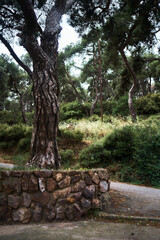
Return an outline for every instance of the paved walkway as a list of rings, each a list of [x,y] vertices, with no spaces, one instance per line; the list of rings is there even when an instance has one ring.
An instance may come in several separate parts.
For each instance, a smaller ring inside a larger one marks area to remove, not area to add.
[[[4,226],[0,226],[0,239],[3,240],[61,240],[119,240],[160,240],[160,229],[155,227],[147,226],[138,226],[134,224],[112,223],[99,222],[91,220],[89,221],[70,222],[56,223],[40,224],[24,225]]]
[[[109,208],[108,213],[112,214],[116,214],[130,216],[132,215],[135,216],[156,217],[160,217],[160,189],[151,188],[128,184],[116,182],[111,182],[110,190],[110,204]]]

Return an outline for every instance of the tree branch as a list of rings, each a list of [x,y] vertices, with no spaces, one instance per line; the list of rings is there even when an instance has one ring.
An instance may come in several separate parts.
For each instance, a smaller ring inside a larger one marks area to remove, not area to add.
[[[37,21],[37,20],[34,10],[33,5],[31,0],[17,0],[18,3],[23,13],[27,28],[27,31],[30,32],[37,32],[37,30],[41,32],[43,30],[39,30],[41,29]]]
[[[122,50],[123,49],[128,45],[130,40],[132,36],[133,31],[134,31],[138,24],[138,21],[135,21],[135,22],[131,28],[130,28],[127,39],[126,40],[122,46]]]
[[[76,1],[74,0],[68,0],[66,1],[65,14],[72,6],[72,4]]]
[[[17,63],[18,63],[28,74],[32,79],[32,72],[29,67],[22,62],[16,54],[6,39],[0,34],[0,39],[5,46],[8,50]]]
[[[17,87],[17,83],[15,78],[11,75],[10,76],[10,77],[14,84],[15,91],[21,98],[22,95],[19,91]]]
[[[160,58],[152,57],[148,58],[144,58],[145,63],[146,62],[159,61],[160,61]]]
[[[158,30],[157,30],[154,32],[152,32],[153,35],[159,32],[160,30],[159,28]]]

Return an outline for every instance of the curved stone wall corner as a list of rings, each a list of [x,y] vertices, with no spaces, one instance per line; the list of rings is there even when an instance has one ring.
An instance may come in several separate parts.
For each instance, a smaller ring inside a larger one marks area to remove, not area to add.
[[[92,208],[99,208],[103,210],[107,208],[108,204],[106,200],[106,192],[109,191],[109,177],[106,169],[94,169],[96,170],[78,171],[6,171],[0,171],[0,223],[22,223],[46,221],[61,220],[65,219],[74,220],[78,220]]]

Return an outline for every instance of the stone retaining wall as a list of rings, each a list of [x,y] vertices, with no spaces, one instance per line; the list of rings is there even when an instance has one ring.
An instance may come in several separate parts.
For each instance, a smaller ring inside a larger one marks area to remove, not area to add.
[[[61,220],[65,219],[73,220],[77,220],[91,208],[98,208],[102,209],[107,207],[106,194],[109,189],[108,185],[109,181],[107,170],[101,169],[96,170],[84,171],[0,171],[0,223],[11,223],[18,222],[22,223],[46,221]]]

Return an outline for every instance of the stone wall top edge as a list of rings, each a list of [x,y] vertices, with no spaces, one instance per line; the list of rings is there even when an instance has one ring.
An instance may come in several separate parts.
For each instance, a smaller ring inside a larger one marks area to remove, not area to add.
[[[92,172],[101,171],[107,171],[107,169],[101,168],[95,168],[95,169],[79,170],[60,170],[62,169],[56,170],[49,170],[45,169],[37,170],[12,170],[14,169],[10,170],[0,170],[0,173],[5,172],[24,172],[22,173],[27,172],[33,173],[36,172],[50,172],[54,173],[53,172],[57,173],[61,172],[63,173],[78,172],[76,173],[83,172],[87,172],[94,171]]]

